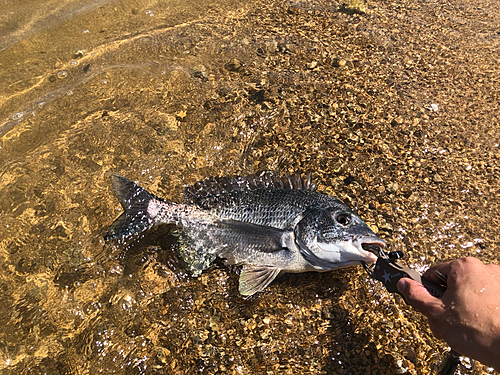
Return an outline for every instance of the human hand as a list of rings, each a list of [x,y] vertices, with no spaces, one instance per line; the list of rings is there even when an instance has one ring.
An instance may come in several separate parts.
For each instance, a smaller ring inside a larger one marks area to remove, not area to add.
[[[400,279],[397,285],[398,289],[405,297],[409,304],[424,314],[428,319],[430,328],[436,337],[444,339],[455,350],[463,355],[476,359],[484,364],[500,370],[500,266],[492,264],[485,265],[477,259],[468,257],[455,260],[433,266],[424,273],[423,277],[435,283],[440,283],[439,276],[433,271],[438,271],[447,277],[447,289],[441,298],[434,298],[421,283],[407,278]]]

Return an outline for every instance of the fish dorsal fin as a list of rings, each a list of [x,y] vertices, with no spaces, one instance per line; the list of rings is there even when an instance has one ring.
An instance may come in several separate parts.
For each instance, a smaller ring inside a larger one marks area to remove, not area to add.
[[[312,182],[312,171],[309,171],[303,180],[300,170],[292,175],[288,171],[285,176],[286,177],[282,177],[284,188],[290,189],[305,190],[315,191],[317,186],[316,182]]]
[[[311,171],[307,174],[305,179],[302,179],[300,172],[291,175],[287,172],[283,178],[278,171],[272,171],[268,170],[259,173],[246,176],[226,177],[211,177],[203,181],[200,181],[191,186],[187,187],[184,192],[184,202],[188,202],[192,203],[204,198],[224,194],[231,192],[244,191],[260,189],[291,189],[308,190],[312,191],[316,190],[316,183],[311,183]]]
[[[258,292],[262,291],[277,277],[281,270],[275,267],[257,266],[253,266],[245,265],[242,269],[239,280],[239,291],[241,295],[246,296],[250,296]]]

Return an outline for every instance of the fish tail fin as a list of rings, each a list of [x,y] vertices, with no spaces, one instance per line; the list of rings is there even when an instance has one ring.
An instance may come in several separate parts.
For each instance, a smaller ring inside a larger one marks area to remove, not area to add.
[[[130,180],[124,177],[117,175],[111,175],[112,187],[124,210],[124,211],[112,224],[103,236],[105,240],[121,238],[129,236],[135,233],[140,233],[148,229],[159,222],[155,219],[161,206],[165,201],[158,198]],[[152,205],[151,202],[159,202],[155,205]]]

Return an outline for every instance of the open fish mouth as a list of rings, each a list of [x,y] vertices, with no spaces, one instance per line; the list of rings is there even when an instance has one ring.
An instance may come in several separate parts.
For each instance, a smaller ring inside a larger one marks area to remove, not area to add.
[[[381,256],[383,253],[383,249],[385,248],[386,244],[384,241],[377,237],[373,237],[369,236],[371,237],[362,237],[359,241],[363,250],[367,251],[373,254],[377,257]]]

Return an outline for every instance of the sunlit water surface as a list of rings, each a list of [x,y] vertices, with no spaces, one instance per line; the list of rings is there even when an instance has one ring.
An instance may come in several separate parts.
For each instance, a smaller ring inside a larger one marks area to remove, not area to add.
[[[105,243],[100,235],[121,211],[111,190],[109,177],[113,173],[124,175],[166,199],[180,200],[184,187],[208,176],[246,174],[264,169],[311,170],[325,192],[337,196],[356,209],[393,250],[403,250],[406,263],[422,271],[430,264],[462,256],[475,256],[486,262],[500,263],[499,248],[500,36],[500,7],[497,2],[369,1],[367,14],[339,12],[340,2],[322,0],[300,1],[53,1],[13,1],[4,5],[0,20],[0,371],[6,374],[192,374],[196,373],[277,374],[360,374],[429,373],[449,348],[432,336],[423,317],[371,281],[360,267],[320,274],[285,275],[252,299],[244,300],[237,292],[238,269],[216,265],[198,278],[191,278],[179,256],[176,238],[169,227],[159,227],[125,243]],[[492,372],[476,363],[476,372]],[[471,373],[465,361],[460,373]]]

